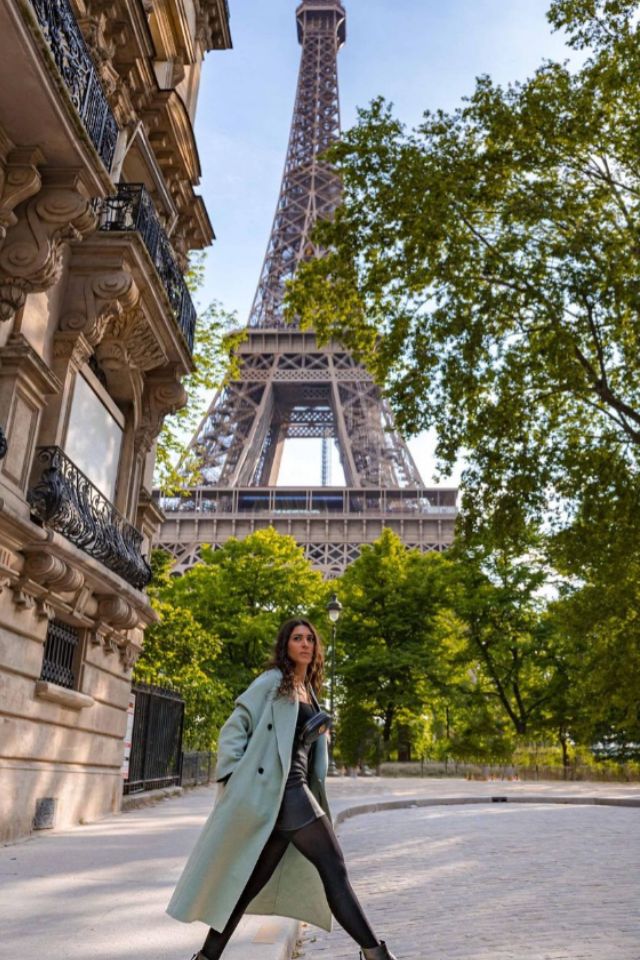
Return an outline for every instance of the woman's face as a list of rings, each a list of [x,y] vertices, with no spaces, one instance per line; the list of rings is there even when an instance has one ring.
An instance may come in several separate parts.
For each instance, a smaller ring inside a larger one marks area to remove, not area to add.
[[[296,668],[306,667],[310,665],[313,659],[315,647],[315,640],[313,632],[305,625],[301,624],[294,627],[289,636],[287,651],[288,657],[294,664]]]

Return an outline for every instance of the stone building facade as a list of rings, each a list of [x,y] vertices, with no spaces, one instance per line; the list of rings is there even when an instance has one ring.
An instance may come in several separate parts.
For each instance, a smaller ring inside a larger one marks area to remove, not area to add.
[[[191,369],[196,314],[184,279],[188,252],[208,246],[214,236],[206,210],[195,190],[201,171],[192,127],[204,53],[231,47],[227,0],[5,0],[0,11],[0,840],[23,836],[50,813],[59,827],[119,809],[122,789],[123,740],[132,669],[154,614],[144,593],[150,574],[146,557],[161,516],[150,495],[155,441],[165,417],[186,402],[181,380]]]

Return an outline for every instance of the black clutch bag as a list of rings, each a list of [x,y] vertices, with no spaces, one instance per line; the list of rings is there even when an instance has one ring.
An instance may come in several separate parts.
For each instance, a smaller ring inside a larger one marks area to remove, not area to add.
[[[332,728],[333,722],[332,716],[322,710],[311,717],[300,731],[299,738],[299,742],[305,746],[309,746],[315,742],[320,736]]]

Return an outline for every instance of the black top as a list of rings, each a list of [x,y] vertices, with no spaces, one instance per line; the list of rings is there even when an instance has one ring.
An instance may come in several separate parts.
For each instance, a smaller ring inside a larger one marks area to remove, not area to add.
[[[291,764],[285,787],[285,790],[308,782],[309,755],[312,747],[304,747],[299,742],[300,732],[309,719],[317,713],[317,709],[313,704],[309,704],[299,701],[295,733],[292,751]]]
[[[291,764],[284,791],[281,805],[276,822],[276,827],[285,832],[294,832],[318,818],[324,816],[324,811],[311,791],[308,782],[309,762],[315,747],[315,742],[305,747],[298,739],[302,727],[318,712],[314,703],[308,704],[299,701],[295,733],[291,758]]]

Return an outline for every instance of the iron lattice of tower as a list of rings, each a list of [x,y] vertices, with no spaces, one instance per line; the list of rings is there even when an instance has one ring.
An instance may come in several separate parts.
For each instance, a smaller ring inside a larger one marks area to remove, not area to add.
[[[318,255],[310,236],[316,218],[330,216],[340,201],[340,180],[324,158],[324,152],[340,135],[337,55],[346,38],[346,13],[339,0],[304,0],[296,12],[302,56],[286,163],[274,221],[244,341],[237,347],[238,377],[218,392],[190,445],[189,453],[198,459],[203,483],[180,496],[163,502],[166,518],[160,532],[160,545],[175,555],[179,573],[199,561],[201,544],[221,545],[232,536],[241,538],[266,525],[294,536],[304,547],[307,555],[327,576],[338,576],[360,551],[361,545],[377,538],[385,526],[396,530],[407,545],[427,549],[442,549],[452,542],[457,493],[456,489],[426,489],[405,442],[397,432],[390,409],[370,375],[335,341],[320,347],[313,333],[284,322],[284,288],[302,260]],[[315,488],[277,486],[286,439],[317,438],[322,442],[322,482]],[[333,442],[338,446],[346,487],[328,487],[329,455]]]

